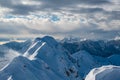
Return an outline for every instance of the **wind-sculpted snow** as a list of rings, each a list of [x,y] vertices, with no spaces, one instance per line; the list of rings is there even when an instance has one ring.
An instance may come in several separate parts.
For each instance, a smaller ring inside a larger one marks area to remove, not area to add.
[[[88,75],[86,76],[85,80],[120,80],[120,67],[119,66],[115,66],[109,65],[107,66],[103,66],[99,68],[92,69]]]

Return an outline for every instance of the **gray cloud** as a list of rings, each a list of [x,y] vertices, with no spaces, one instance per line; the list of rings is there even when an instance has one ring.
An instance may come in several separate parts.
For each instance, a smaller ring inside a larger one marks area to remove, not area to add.
[[[29,5],[23,4],[20,2],[24,0],[15,1],[17,0],[0,0],[0,5],[3,7],[5,7],[13,10],[9,12],[9,13],[17,15],[28,15],[32,12],[39,11],[43,12],[46,11],[54,12],[59,11],[57,12],[66,11],[73,13],[73,14],[77,13],[78,14],[82,14],[86,13],[86,15],[92,14],[95,15],[93,14],[97,12],[107,14],[111,15],[110,16],[110,18],[115,19],[120,19],[119,15],[120,13],[119,11],[112,10],[114,11],[109,11],[109,12],[102,8],[101,6],[105,4],[111,4],[110,6],[108,5],[108,7],[114,6],[114,3],[110,2],[110,0],[71,0],[67,1],[61,0],[57,1],[59,0],[55,1],[57,0],[35,0],[37,4],[38,3],[42,3],[39,5]],[[61,8],[69,8],[67,9],[71,8],[71,10],[65,10]],[[83,5],[83,7],[75,7],[78,5]],[[90,7],[86,8],[84,7],[84,5],[88,5]],[[96,5],[100,7],[96,7],[94,8],[90,6],[94,6]],[[32,0],[28,1],[31,2],[31,1]]]
[[[45,33],[49,34],[50,32],[41,31],[36,29],[33,29],[29,28],[22,24],[18,24],[11,22],[0,22],[0,34],[4,34],[9,35],[7,34],[12,35],[13,34],[18,35],[22,35],[27,33],[28,34],[47,34]]]
[[[119,25],[114,24],[115,27],[117,26],[118,27],[114,29],[114,27],[111,27],[110,23],[114,20],[116,20],[120,21],[120,10],[116,9],[117,8],[113,7],[117,5],[113,3],[115,2],[111,2],[111,0],[33,0],[37,3],[41,3],[38,5],[34,4],[30,5],[26,4],[22,4],[21,1],[27,1],[25,0],[0,0],[0,4],[1,8],[6,8],[11,9],[13,10],[5,13],[8,14],[20,16],[18,15],[23,16],[28,16],[31,14],[29,13],[34,13],[38,15],[38,16],[42,14],[37,13],[39,14],[35,13],[38,12],[43,12],[47,13],[54,14],[54,12],[62,13],[63,12],[67,14],[63,15],[69,17],[68,13],[72,14],[72,16],[77,15],[75,14],[82,16],[80,15],[84,15],[84,17],[88,23],[84,23],[89,25],[85,26],[87,25],[78,24],[77,26],[79,26],[73,30],[64,30],[63,31],[64,27],[71,28],[71,27],[64,25],[66,23],[62,23],[59,25],[46,25],[48,26],[50,27],[51,27],[52,31],[46,31],[48,30],[41,31],[43,30],[32,29],[35,27],[29,28],[31,27],[26,27],[26,25],[22,25],[24,24],[20,22],[21,24],[15,24],[15,25],[10,22],[8,23],[0,23],[0,34],[25,34],[24,32],[28,33],[29,34],[36,34],[34,35],[41,34],[62,34],[60,35],[69,34],[73,34],[82,36],[89,37],[89,35],[93,35],[97,37],[98,35],[102,38],[112,38],[117,35],[119,34],[117,34],[120,30]],[[105,30],[106,26],[107,28],[111,28],[111,30]],[[93,22],[90,22],[88,20],[92,18]],[[75,18],[80,19],[80,17],[78,16]],[[101,15],[100,17],[96,14],[100,14]],[[103,22],[106,24],[101,24],[101,22]],[[32,0],[30,0],[28,1],[31,3]],[[41,24],[42,23],[39,20],[39,17],[38,20]],[[108,8],[114,8],[110,10]],[[39,28],[41,28],[41,25],[40,26],[38,25]],[[104,5],[106,7],[101,7]],[[79,4],[80,6],[80,7],[78,6]],[[57,13],[56,16],[58,16]],[[48,21],[51,22],[51,20]],[[62,28],[61,25],[63,25]],[[61,21],[61,16],[60,19]],[[118,5],[117,7],[119,7]],[[55,24],[54,22],[53,24]],[[44,24],[43,26],[45,26]],[[104,18],[101,18],[102,17]],[[119,30],[116,30],[117,29]]]
[[[34,0],[39,3],[41,2],[43,4],[39,5],[27,5],[19,3],[22,1],[20,0],[21,1],[11,0],[3,0],[5,1],[1,0],[0,3],[0,4],[2,7],[6,7],[12,9],[13,10],[12,13],[15,14],[19,14],[24,15],[25,14],[29,14],[29,12],[32,12],[40,10],[40,11],[49,10],[47,9],[55,11],[54,10],[56,11],[59,10],[61,10],[61,8],[70,7],[68,8],[72,7],[71,8],[76,6],[77,5],[83,4],[90,5],[97,5],[106,4],[110,4],[111,2],[107,0],[73,0],[75,1],[71,0],[67,1],[61,0],[57,1],[59,0],[55,1],[57,0]],[[16,1],[16,5],[15,3]]]
[[[100,5],[100,4],[111,4],[111,2],[109,0],[74,0],[74,1],[73,0],[67,0],[65,1],[65,0],[59,0],[59,1],[56,1],[56,0],[38,0],[38,1],[42,1],[44,3],[44,5],[47,5],[45,7],[53,7],[54,6],[54,7],[74,6],[78,4],[87,4],[87,5]],[[47,6],[48,5],[48,6]]]
[[[110,14],[109,20],[113,19],[116,20],[120,20],[120,11],[112,11],[107,13]]]
[[[12,6],[12,1],[10,0],[3,0],[5,1],[1,0],[0,1],[0,5],[4,7],[8,7]]]
[[[22,25],[20,25],[12,23],[4,22],[0,22],[0,34],[21,34],[21,31],[27,29]],[[16,26],[17,26],[17,27],[16,28]]]
[[[36,10],[35,6],[22,5],[14,5],[16,6],[12,7],[13,11],[10,12],[13,14],[24,15],[28,15],[30,11],[31,12],[34,12]]]
[[[74,13],[78,13],[82,14],[87,13],[92,14],[98,12],[104,12],[106,11],[102,8],[83,8],[85,7],[78,9],[77,10],[73,9],[74,10],[68,10],[72,13],[73,12]]]

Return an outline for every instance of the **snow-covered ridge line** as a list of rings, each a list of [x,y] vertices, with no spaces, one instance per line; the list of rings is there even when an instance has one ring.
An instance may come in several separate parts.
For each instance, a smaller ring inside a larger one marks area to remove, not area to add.
[[[31,45],[23,55],[25,57],[27,57],[29,55],[28,51],[34,47],[35,47],[35,44],[36,46],[39,41],[38,41],[32,44]]]
[[[101,76],[99,77],[103,77],[102,76],[101,73],[105,75],[109,75],[109,71],[113,70],[112,66],[108,66],[109,70],[108,68],[106,72],[106,68],[95,68],[105,65],[109,65],[111,64],[120,66],[118,65],[120,65],[119,55],[120,54],[101,58],[100,56],[96,56],[92,55],[87,51],[83,49],[84,50],[79,50],[79,51],[73,54],[69,54],[71,53],[65,49],[62,45],[53,38],[48,36],[47,37],[39,38],[33,39],[35,40],[25,42],[25,43],[14,45],[15,46],[22,46],[23,52],[20,56],[15,57],[9,64],[0,71],[0,80],[6,80],[10,79],[15,80],[84,80],[87,78],[86,75],[91,72],[91,68],[92,70],[96,70],[89,76],[93,75],[91,79],[87,79],[90,80],[94,80],[95,79],[97,74],[100,74]],[[91,49],[92,47],[93,49],[92,45],[97,46],[98,46],[98,44],[94,44],[94,42],[88,41],[86,42],[90,44],[83,45]],[[75,50],[73,49],[75,48],[68,45],[66,45],[72,49],[70,50]],[[103,45],[102,43],[104,42],[100,42],[101,47]],[[114,66],[115,69],[119,69],[118,68]],[[111,42],[112,45],[115,42]],[[113,75],[115,74],[112,71]],[[116,79],[119,80],[120,80],[120,78]],[[15,43],[12,43],[9,45],[13,44]],[[116,41],[115,44],[117,44]],[[20,48],[22,47],[17,47]],[[81,47],[80,45],[79,47]]]
[[[37,48],[35,52],[31,55],[30,55],[29,59],[32,60],[34,60],[36,55],[37,55],[39,50],[40,50],[41,47],[45,45],[45,41],[43,44],[42,42],[42,45]]]
[[[14,80],[81,80],[81,78],[78,73],[78,71],[71,61],[69,59],[67,53],[61,45],[58,44],[56,40],[53,39],[55,38],[49,37],[48,36],[43,38],[38,38],[33,41],[31,45],[27,48],[24,54],[13,59],[13,61],[1,71],[0,72],[0,79],[5,80],[9,79],[10,78]]]

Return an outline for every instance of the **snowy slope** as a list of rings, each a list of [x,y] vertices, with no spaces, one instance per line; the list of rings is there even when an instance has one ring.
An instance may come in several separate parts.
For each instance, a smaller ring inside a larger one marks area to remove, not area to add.
[[[77,68],[74,65],[69,59],[69,54],[60,44],[55,41],[52,37],[47,36],[42,38],[37,38],[33,41],[31,45],[26,51],[23,55],[24,56],[19,56],[14,59],[10,64],[2,69],[1,68],[0,75],[0,79],[5,80],[12,78],[14,80],[81,80],[80,76],[79,76]]]
[[[32,51],[30,50],[33,49],[31,50],[35,52],[31,53],[29,54],[31,54],[29,58],[31,59],[32,56],[32,60],[34,58],[41,59],[47,63],[52,69],[52,70],[56,72],[56,74],[60,75],[64,80],[64,76],[66,79],[66,77],[71,78],[78,78],[77,70],[68,58],[68,55],[69,53],[65,51],[63,47],[56,42],[52,37],[46,36],[47,37],[40,38],[36,38],[34,42],[36,43],[37,42],[36,46],[33,48],[31,48],[28,52],[28,53]],[[68,70],[71,69],[75,72],[72,73]],[[37,51],[37,52],[33,50],[36,49]],[[36,48],[37,46],[37,50]],[[38,51],[38,55],[37,53]]]
[[[92,69],[88,75],[86,76],[85,80],[120,80],[120,66],[115,66],[109,65],[107,66],[103,66],[99,68]]]
[[[84,41],[81,43],[77,43],[75,44],[74,42],[69,44],[65,44],[64,47],[53,38],[48,36],[46,36],[42,38],[37,38],[31,41],[32,40],[29,40],[25,42],[20,43],[12,42],[5,44],[6,47],[0,46],[0,80],[84,80],[82,79],[91,80],[111,80],[106,77],[107,76],[109,76],[109,73],[113,75],[119,74],[120,73],[115,70],[118,70],[119,72],[120,61],[119,56],[120,58],[119,51],[119,41],[116,42],[112,41],[111,42],[109,41],[110,44],[106,43],[102,41],[98,42],[100,41],[95,42],[93,41]],[[114,55],[112,51],[112,55],[108,53],[112,50],[117,50],[114,52],[116,52]],[[103,65],[118,65],[116,66],[105,66]],[[91,54],[92,50],[95,54]],[[106,78],[101,77],[105,75]],[[67,50],[64,48],[68,47],[68,49]],[[70,55],[71,52],[76,52],[71,54]],[[106,52],[105,54],[100,52]],[[118,79],[116,78],[115,80],[119,80],[119,77]],[[106,56],[101,56],[101,54],[104,55]],[[103,67],[100,67],[100,66],[104,66]],[[101,68],[95,68],[98,67],[99,67]],[[94,55],[97,54],[99,55]]]
[[[113,65],[115,65],[120,66],[120,55],[113,55],[109,57],[108,56],[108,61]]]
[[[31,61],[26,58],[22,56],[18,56],[20,57],[17,57],[6,67],[2,70],[0,72],[0,78],[1,80],[5,80],[9,79],[10,76],[13,80],[54,80],[58,79],[56,80],[61,80],[61,78],[56,75],[53,71],[48,68],[50,67],[45,66],[48,64],[45,64],[42,60],[32,61]]]
[[[75,65],[77,66],[80,74],[83,79],[89,71],[93,68],[99,65],[97,63],[93,56],[91,56],[88,52],[84,51],[80,51],[78,52],[73,54],[72,56],[76,61]]]
[[[65,42],[61,42],[61,43],[65,49],[66,48],[71,54],[75,54],[73,53],[77,52],[81,50],[84,50],[88,52],[92,55],[104,57],[108,57],[115,54],[120,54],[120,40],[111,40],[107,41],[101,40],[96,41],[90,40],[84,40],[86,41],[73,42],[75,41],[71,42],[67,41]]]
[[[33,42],[30,40],[28,40],[24,42],[20,42],[12,41],[2,45],[5,46],[9,48],[10,49],[17,51],[22,54],[23,53],[26,51],[31,44]]]

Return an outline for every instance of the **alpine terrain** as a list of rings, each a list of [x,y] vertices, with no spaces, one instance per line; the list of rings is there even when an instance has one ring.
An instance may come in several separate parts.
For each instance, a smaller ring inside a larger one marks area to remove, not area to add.
[[[99,40],[101,41],[84,40],[70,41],[66,40],[58,41],[54,39],[55,38],[48,36],[46,36],[42,38],[37,38],[32,40],[28,40],[24,42],[11,42],[4,44],[0,45],[0,80],[120,80],[120,53],[120,40],[115,40],[105,41]]]

